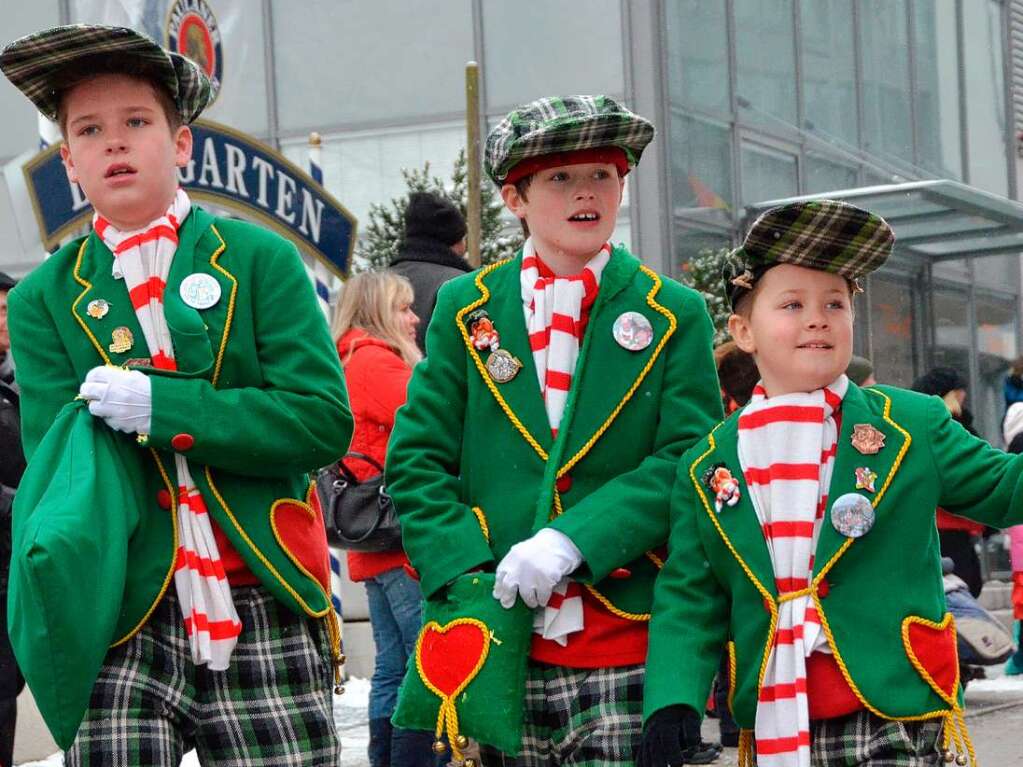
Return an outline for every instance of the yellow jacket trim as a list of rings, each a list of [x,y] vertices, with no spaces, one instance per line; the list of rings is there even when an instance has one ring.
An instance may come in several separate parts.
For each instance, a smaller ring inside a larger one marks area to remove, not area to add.
[[[477,519],[483,534],[487,542],[490,543],[490,533],[488,524],[482,508],[478,506],[474,506],[470,509]]]
[[[677,329],[677,320],[673,312],[657,302],[655,298],[662,285],[659,275],[647,267],[641,265],[640,270],[654,283],[646,297],[647,304],[655,311],[666,317],[669,323],[669,328],[659,342],[653,353],[629,389],[608,417],[580,449],[558,471],[556,475],[559,479],[571,470],[577,463],[583,459],[610,426],[639,387],[659,357],[663,349]]]
[[[177,519],[177,494],[165,469],[156,451],[150,447],[151,453],[156,463],[159,472],[170,497],[171,503],[170,513],[172,528],[172,553],[167,573],[156,597],[137,624],[124,636],[112,643],[109,647],[115,647],[131,639],[145,624],[166,592],[175,571],[179,537]]]
[[[769,659],[778,620],[778,608],[772,593],[765,588],[739,553],[721,526],[704,493],[701,484],[696,476],[695,469],[702,461],[716,449],[715,433],[721,425],[720,422],[708,436],[708,447],[691,465],[689,469],[689,475],[695,489],[708,516],[724,543],[754,586],[761,595],[771,614],[770,625],[762,656],[762,661],[758,676],[758,689],[762,687]]]
[[[480,298],[459,310],[455,316],[455,321],[465,344],[474,363],[485,384],[491,392],[499,406],[522,436],[545,463],[548,459],[548,455],[542,447],[512,410],[492,380],[471,340],[463,320],[464,316],[488,301],[490,297],[490,292],[483,282],[484,277],[497,268],[510,262],[510,258],[491,265],[481,270],[475,278],[475,285],[481,294]]]
[[[910,615],[903,620],[901,633],[904,649],[913,666],[933,690],[947,703],[953,708],[958,708],[958,701],[954,693],[950,696],[941,688],[922,664],[915,653],[909,639],[909,630],[911,625],[917,624],[940,631],[945,631],[951,624],[954,646],[956,642],[956,630],[952,613],[948,611],[941,623]],[[957,665],[953,687],[954,692],[958,690],[960,680],[958,663]]]
[[[87,325],[77,313],[77,307],[86,294],[93,288],[92,284],[80,275],[80,269],[84,254],[90,238],[86,237],[82,242],[78,250],[75,264],[72,273],[76,282],[83,286],[83,290],[72,304],[71,311],[74,318],[81,327],[102,358],[106,365],[112,364],[111,360],[106,351]]]
[[[216,359],[211,384],[215,387],[219,378],[228,339],[233,321],[238,285],[237,280],[232,273],[218,263],[218,258],[226,249],[226,243],[214,224],[210,228],[221,244],[212,255],[210,260],[211,266],[224,275],[232,284],[221,342]]]

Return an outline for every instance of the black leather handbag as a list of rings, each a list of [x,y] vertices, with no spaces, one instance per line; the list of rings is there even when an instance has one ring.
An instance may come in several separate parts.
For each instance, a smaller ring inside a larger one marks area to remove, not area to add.
[[[384,485],[384,467],[369,455],[350,451],[337,463],[320,470],[316,483],[330,543],[342,549],[364,552],[382,552],[399,550],[401,546],[401,532],[393,502]],[[360,481],[344,463],[350,459],[361,460],[374,467],[378,474]]]

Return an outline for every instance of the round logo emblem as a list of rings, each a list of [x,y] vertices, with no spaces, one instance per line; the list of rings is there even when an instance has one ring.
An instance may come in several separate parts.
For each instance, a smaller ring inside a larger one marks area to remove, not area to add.
[[[187,57],[200,66],[212,80],[215,87],[215,93],[219,94],[223,71],[222,46],[221,34],[215,16],[206,0],[173,0],[169,9],[166,25],[167,47],[172,51]]]
[[[221,299],[221,287],[215,278],[210,275],[202,273],[193,273],[183,279],[180,286],[180,295],[185,304],[196,309],[207,309],[213,306]]]

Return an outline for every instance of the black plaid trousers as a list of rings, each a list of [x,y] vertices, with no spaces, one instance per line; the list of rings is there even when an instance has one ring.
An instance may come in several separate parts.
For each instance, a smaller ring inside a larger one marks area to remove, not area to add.
[[[141,631],[124,644],[110,650],[92,693],[91,704],[66,760],[67,767],[132,767],[139,765],[178,767],[184,752],[195,747],[201,764],[222,767],[332,767],[340,761],[340,744],[332,717],[333,676],[327,632],[321,621],[295,615],[259,586],[233,588],[232,595],[243,629],[227,670],[217,672],[193,665],[173,584]]]

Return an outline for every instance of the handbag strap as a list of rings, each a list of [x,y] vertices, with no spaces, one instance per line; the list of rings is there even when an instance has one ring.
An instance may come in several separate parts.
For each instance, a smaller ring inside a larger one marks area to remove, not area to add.
[[[380,474],[384,473],[384,466],[380,464],[377,460],[366,454],[354,451],[350,451],[344,455],[339,462],[339,466],[343,472],[350,481],[357,481],[351,473],[347,466],[345,466],[344,461],[350,458],[361,460],[377,469]]]

